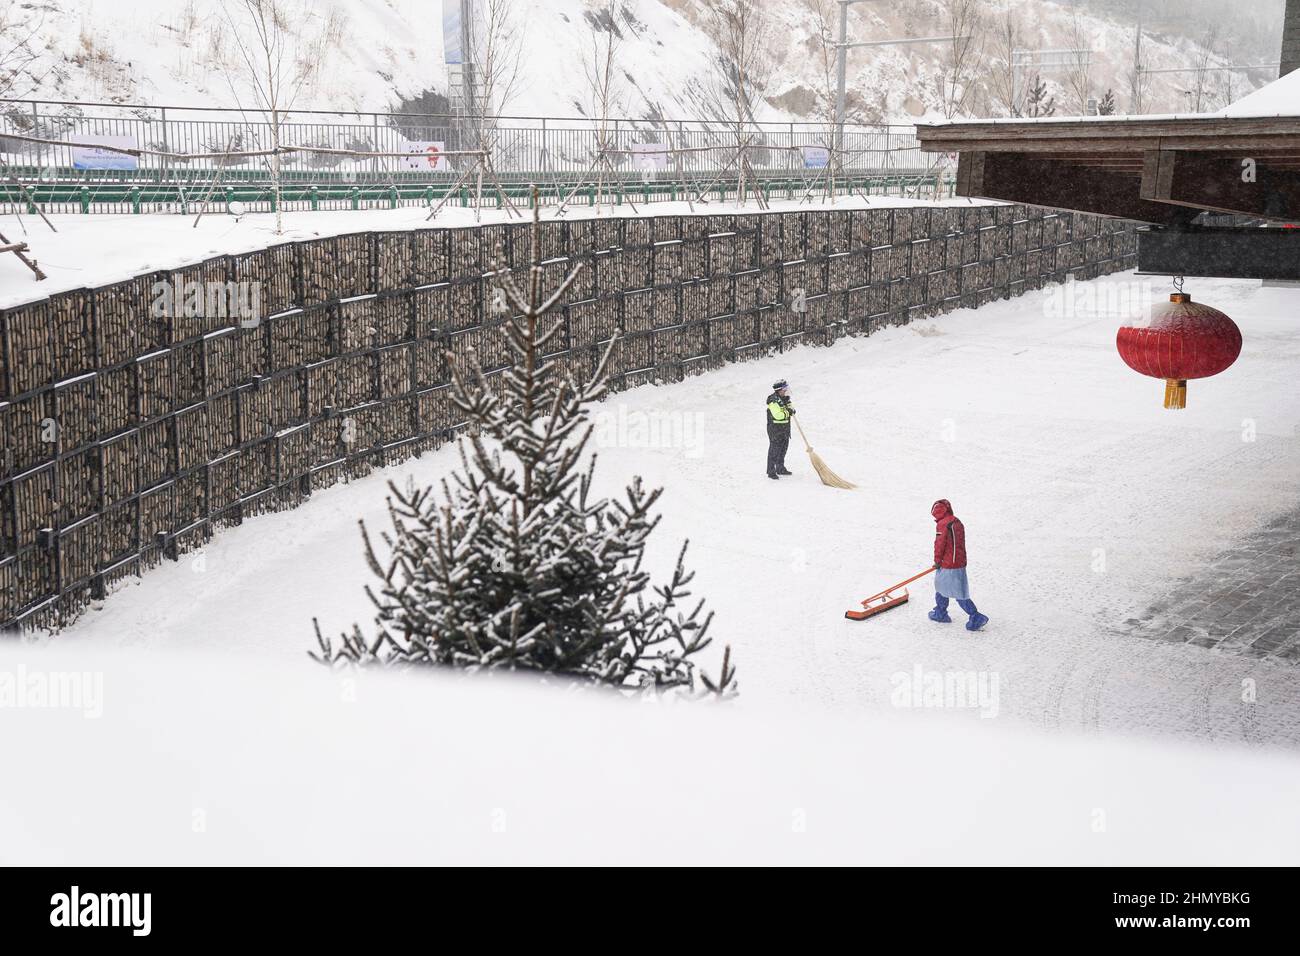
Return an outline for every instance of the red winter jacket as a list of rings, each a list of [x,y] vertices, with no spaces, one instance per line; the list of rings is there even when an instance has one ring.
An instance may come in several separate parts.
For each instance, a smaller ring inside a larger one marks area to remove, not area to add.
[[[964,568],[967,564],[964,527],[962,523],[953,513],[950,503],[945,498],[934,503],[931,512],[937,523],[934,551],[935,564],[946,569]]]

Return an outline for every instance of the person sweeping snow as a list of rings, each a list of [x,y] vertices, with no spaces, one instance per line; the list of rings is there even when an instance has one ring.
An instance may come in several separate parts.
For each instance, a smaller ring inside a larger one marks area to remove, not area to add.
[[[948,612],[949,599],[954,599],[969,616],[966,628],[970,631],[979,631],[990,619],[980,612],[970,597],[966,568],[967,564],[964,525],[955,515],[949,500],[941,499],[932,506],[931,513],[936,522],[936,536],[934,545],[936,605],[929,613],[929,620],[941,623],[952,622]]]
[[[790,439],[790,424],[795,411],[791,403],[788,383],[783,379],[773,384],[773,392],[768,398],[766,404],[766,417],[769,445],[767,459],[767,476],[776,481],[780,476],[793,474],[785,467],[785,457]]]

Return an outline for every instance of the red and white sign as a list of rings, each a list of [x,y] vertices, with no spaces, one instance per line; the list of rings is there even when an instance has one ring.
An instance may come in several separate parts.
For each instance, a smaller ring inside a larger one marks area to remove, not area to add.
[[[450,167],[444,154],[445,148],[445,142],[420,141],[406,142],[405,148],[408,152],[420,155],[409,155],[401,158],[401,168],[405,170],[436,171],[449,171]]]

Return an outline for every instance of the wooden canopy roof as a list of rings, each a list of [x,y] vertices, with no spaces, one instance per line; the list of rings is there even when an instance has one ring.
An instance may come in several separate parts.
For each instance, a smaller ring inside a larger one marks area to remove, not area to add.
[[[1186,116],[1102,117],[1056,119],[966,121],[916,127],[923,151],[958,153],[957,194],[1052,207],[1167,225],[1185,224],[1201,211],[1232,213],[1282,221],[1300,221],[1300,116],[1197,115]]]

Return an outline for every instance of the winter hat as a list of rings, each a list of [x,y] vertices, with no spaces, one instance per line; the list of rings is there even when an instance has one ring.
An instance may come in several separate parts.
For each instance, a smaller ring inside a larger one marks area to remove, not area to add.
[[[947,499],[940,499],[932,505],[931,513],[933,518],[937,521],[953,513],[952,507],[950,503]]]
[[[772,387],[774,391],[778,391],[782,389],[788,388],[788,383],[785,379],[781,379],[774,383]]]

